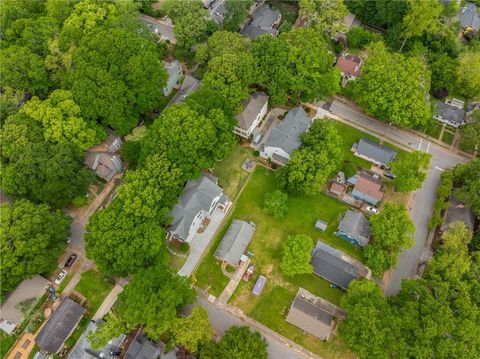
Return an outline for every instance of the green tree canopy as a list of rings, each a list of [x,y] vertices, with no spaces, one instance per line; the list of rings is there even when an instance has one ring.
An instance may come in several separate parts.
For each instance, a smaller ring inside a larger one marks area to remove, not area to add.
[[[5,34],[13,22],[19,19],[30,18],[34,18],[45,14],[45,6],[44,2],[37,1],[23,0],[18,0],[16,1],[5,1],[0,8],[0,36],[4,39]]]
[[[460,146],[462,150],[470,152],[474,152],[476,149],[480,151],[480,110],[476,110],[472,115],[472,120],[465,125],[461,129],[461,135]]]
[[[313,239],[306,235],[301,234],[289,236],[283,243],[282,248],[282,258],[280,266],[280,269],[283,275],[288,276],[292,276],[300,274],[309,274],[313,272],[313,268],[310,262],[312,249],[313,249]]]
[[[0,206],[1,221],[0,228],[0,249],[2,267],[1,274],[1,294],[13,290],[21,281],[34,275],[53,270],[56,266],[58,257],[65,246],[69,231],[70,219],[59,211],[53,212],[45,205],[36,205],[26,200],[20,200],[12,204],[5,203]]]
[[[380,40],[381,36],[376,33],[367,30],[361,27],[354,27],[348,31],[347,36],[347,41],[349,46],[357,48],[364,48],[371,43]]]
[[[343,160],[342,145],[342,140],[332,123],[324,120],[318,119],[310,126],[309,130],[302,135],[302,147],[292,153],[290,160],[277,173],[277,181],[279,186],[289,192],[298,193],[314,194],[319,192],[322,186],[327,180],[330,175],[339,168]]]
[[[431,90],[434,95],[444,92],[451,93],[455,89],[457,82],[458,70],[459,64],[457,59],[452,58],[445,54],[440,55],[435,55],[430,63],[431,77]]]
[[[401,23],[408,9],[409,5],[408,1],[404,0],[397,1],[387,0],[379,0],[375,1],[365,0],[345,0],[348,9],[360,19],[364,23],[378,27],[385,28],[389,28]]]
[[[0,71],[2,75],[0,81],[1,87],[10,87],[14,89],[22,91],[29,94],[40,95],[46,94],[50,85],[47,73],[42,58],[25,47],[15,46],[11,46],[7,48],[0,50]]]
[[[249,10],[253,2],[252,0],[225,0],[225,12],[223,22],[223,28],[230,31],[238,31],[240,27],[244,22],[247,18]]]
[[[479,182],[480,174],[480,159],[476,159],[464,164],[457,165],[454,170],[454,181],[456,186],[459,187],[455,194],[457,198],[466,203],[473,211],[478,216],[480,216],[480,180]]]
[[[232,132],[233,126],[232,122],[224,116],[221,110],[212,110],[207,117],[193,110],[186,104],[168,107],[160,117],[156,119],[142,143],[142,160],[154,153],[165,154],[168,159],[179,167],[185,181],[200,174],[202,169],[211,167],[216,160],[220,160],[228,154],[233,147],[234,137]]]
[[[172,19],[174,26],[174,34],[177,41],[177,46],[185,50],[189,50],[193,46],[203,41],[207,37],[208,27],[207,12],[203,7],[202,3],[198,0],[188,1],[167,0],[164,6],[164,9],[168,16]]]
[[[393,181],[396,190],[402,192],[409,192],[420,188],[427,176],[426,171],[428,168],[431,155],[427,153],[419,151],[414,151],[394,161],[391,166],[391,170],[395,177]]]
[[[208,61],[218,56],[222,56],[226,54],[236,54],[249,51],[250,40],[238,33],[227,31],[217,31],[209,38],[207,44],[198,45],[196,60],[202,63],[208,63]]]
[[[166,252],[164,239],[166,234],[161,225],[167,225],[170,219],[169,212],[182,188],[181,172],[163,156],[158,154],[152,154],[144,163],[142,167],[135,170],[127,171],[124,184],[119,187],[117,198],[104,210],[99,211],[92,216],[88,225],[85,240],[87,256],[95,261],[102,272],[123,275],[134,273],[139,269],[151,264],[156,260],[164,259]]]
[[[346,31],[345,25],[344,25],[342,20],[348,13],[347,7],[344,4],[343,0],[299,0],[300,14],[307,19],[310,25],[321,31],[334,35],[339,31]]]
[[[285,193],[279,190],[274,191],[270,192],[265,195],[264,204],[264,210],[267,214],[271,215],[275,218],[280,218],[284,217],[288,209],[288,197],[287,193]]]
[[[103,323],[98,326],[95,332],[91,331],[87,334],[87,339],[90,344],[92,349],[97,350],[106,347],[111,340],[120,336],[121,335],[129,332],[131,328],[113,311],[110,311],[103,319]]]
[[[477,51],[468,51],[462,53],[459,58],[458,76],[458,80],[457,89],[459,93],[468,98],[472,98],[480,95],[480,53]]]
[[[353,98],[368,114],[376,116],[382,120],[403,127],[414,127],[425,124],[431,117],[431,112],[427,100],[430,84],[430,74],[423,60],[413,57],[406,57],[397,53],[390,53],[382,43],[378,42],[368,47],[368,56],[362,68],[362,76],[351,84]]]
[[[119,296],[118,311],[119,316],[127,323],[133,327],[143,325],[148,336],[155,339],[159,339],[161,335],[174,328],[177,323],[177,311],[183,306],[187,304],[192,304],[195,298],[195,293],[188,278],[173,273],[169,268],[162,265],[157,265],[146,268],[139,269],[125,289]]]
[[[94,145],[102,141],[106,136],[106,132],[95,123],[88,122],[83,119],[80,108],[73,99],[73,95],[70,91],[60,90],[54,90],[46,100],[42,101],[36,97],[33,98],[24,105],[20,111],[41,124],[45,141],[49,143],[68,143],[76,145],[82,152]]]
[[[207,311],[200,307],[195,307],[189,317],[177,319],[172,328],[173,342],[177,345],[181,345],[187,350],[192,353],[196,353],[201,345],[209,342],[212,338],[214,331],[209,321]]]
[[[99,120],[115,129],[120,134],[126,134],[135,127],[140,115],[154,109],[159,103],[162,96],[162,89],[166,82],[167,75],[163,67],[162,53],[152,40],[147,40],[139,35],[124,29],[109,29],[100,31],[92,36],[86,37],[74,55],[74,68],[71,72],[71,90],[76,101],[82,110],[83,116],[88,120]]]
[[[249,327],[245,326],[243,327],[233,326],[228,329],[223,337],[216,345],[214,344],[202,350],[200,357],[204,359],[228,358],[235,359],[268,359],[267,343],[260,333],[250,331]]]
[[[399,254],[402,250],[410,248],[413,244],[413,235],[415,228],[405,207],[400,204],[396,204],[386,203],[380,213],[369,218],[372,239],[368,245],[363,248],[363,254],[366,264],[372,271],[374,275],[379,276],[391,267],[396,265]]]

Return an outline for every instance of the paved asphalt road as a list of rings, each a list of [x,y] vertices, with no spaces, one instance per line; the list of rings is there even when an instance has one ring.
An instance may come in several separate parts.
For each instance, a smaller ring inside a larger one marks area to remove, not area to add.
[[[330,108],[331,112],[337,116],[363,127],[376,134],[381,140],[392,141],[412,149],[427,152],[432,155],[427,178],[422,187],[415,192],[415,201],[410,213],[412,219],[416,227],[414,247],[403,252],[400,256],[398,263],[391,276],[389,284],[384,290],[386,294],[396,294],[400,289],[402,278],[415,278],[428,235],[428,222],[433,212],[433,208],[436,197],[436,191],[440,181],[440,175],[443,170],[450,168],[459,163],[465,162],[469,159],[452,152],[434,143],[428,141],[413,133],[395,128],[366,116],[355,108],[338,100],[334,100]]]
[[[229,328],[234,325],[241,326],[247,325],[236,317],[217,307],[203,298],[199,296],[197,298],[197,304],[207,310],[210,321],[218,334],[221,335]],[[268,343],[269,359],[305,359],[305,356],[293,350],[285,344],[269,336],[264,336]]]

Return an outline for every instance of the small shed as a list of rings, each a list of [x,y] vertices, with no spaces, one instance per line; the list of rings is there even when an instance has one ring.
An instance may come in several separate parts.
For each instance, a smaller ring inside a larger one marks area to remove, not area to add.
[[[346,191],[347,187],[345,184],[339,182],[333,181],[330,187],[330,192],[338,196],[339,196],[343,195]]]
[[[328,223],[320,219],[318,219],[315,224],[315,229],[319,230],[319,231],[323,232],[327,229],[328,225]]]
[[[266,283],[267,279],[265,276],[261,275],[260,275],[256,282],[252,291],[253,295],[258,296],[260,295]]]

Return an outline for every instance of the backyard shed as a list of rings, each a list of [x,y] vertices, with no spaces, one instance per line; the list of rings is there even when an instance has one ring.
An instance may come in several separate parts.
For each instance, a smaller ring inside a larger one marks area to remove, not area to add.
[[[328,223],[322,220],[318,219],[315,224],[315,229],[319,230],[319,231],[323,232],[327,229],[328,225]]]
[[[255,284],[253,289],[252,292],[255,296],[259,296],[261,293],[266,283],[267,279],[265,276],[261,275],[260,275],[256,283]]]
[[[54,354],[58,353],[63,346],[66,339],[68,339],[73,332],[87,309],[84,308],[68,297],[63,299],[58,307],[49,318],[47,322],[35,339],[35,341],[42,350]]]
[[[234,267],[237,267],[243,254],[247,248],[255,232],[255,223],[235,219],[232,222],[215,253],[215,257],[220,260],[221,260]]]

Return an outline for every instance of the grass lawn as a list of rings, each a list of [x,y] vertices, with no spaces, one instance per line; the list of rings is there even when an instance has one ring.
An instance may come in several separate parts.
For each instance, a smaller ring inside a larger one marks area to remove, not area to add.
[[[75,290],[86,298],[89,312],[92,316],[94,314],[103,302],[105,298],[111,290],[113,286],[107,279],[99,273],[92,270],[90,270],[81,274],[81,278],[79,282],[75,288]]]
[[[436,121],[431,120],[427,125],[426,128],[423,129],[423,132],[429,136],[435,138],[435,139],[439,139],[442,127],[443,127],[443,125]]]
[[[230,198],[234,200],[248,177],[249,173],[241,169],[242,166],[246,159],[250,158],[254,158],[252,149],[240,146],[237,146],[229,157],[217,163],[216,164],[213,170],[214,175],[219,178],[219,183]]]
[[[453,143],[454,139],[454,134],[450,132],[444,131],[441,141],[449,145],[451,145]]]
[[[293,25],[298,17],[298,7],[296,1],[286,0],[270,0],[266,3],[272,7],[270,8],[280,11],[282,18],[282,22],[286,21]]]

